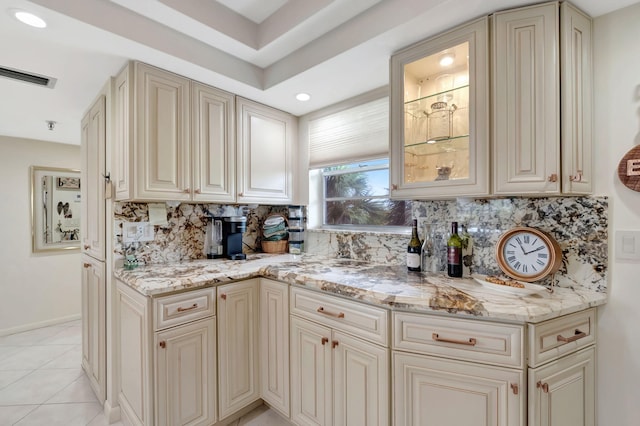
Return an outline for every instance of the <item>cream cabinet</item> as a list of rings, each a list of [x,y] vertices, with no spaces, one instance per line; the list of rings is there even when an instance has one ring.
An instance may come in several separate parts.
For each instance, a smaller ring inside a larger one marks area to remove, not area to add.
[[[216,422],[216,356],[215,349],[216,345],[215,318],[206,318],[201,320],[156,333],[155,337],[156,375],[156,425],[210,425]]]
[[[592,346],[538,368],[529,370],[529,426],[595,426],[595,348]]]
[[[236,97],[236,116],[238,152],[237,167],[237,186],[238,190],[237,201],[244,203],[259,203],[282,204],[292,203],[294,195],[293,190],[295,168],[294,161],[296,150],[295,140],[297,133],[297,119],[289,114],[243,98]]]
[[[393,358],[394,386],[393,396],[395,413],[394,420],[396,425],[445,426],[508,426],[525,425],[524,382],[524,375],[522,371],[437,358],[433,357],[394,352]]]
[[[259,351],[261,396],[271,407],[278,410],[286,417],[290,417],[289,342],[289,288],[288,284],[262,278],[260,278],[260,340]]]
[[[106,132],[106,99],[105,95],[100,95],[83,118],[81,124],[81,154],[82,158],[81,179],[81,196],[82,200],[81,225],[80,235],[82,252],[99,260],[105,261],[106,244],[105,223],[106,206],[104,197],[105,193],[105,179],[106,171],[105,154]]]
[[[114,127],[114,152],[116,200],[157,200],[204,201],[231,201],[235,200],[234,185],[235,160],[234,95],[196,82],[181,76],[138,62],[132,62],[116,77],[114,87],[115,110]]]
[[[391,198],[429,199],[471,195],[480,196],[489,194],[489,20],[485,17],[406,48],[392,55],[390,65],[391,83],[390,132],[391,136],[390,169]]]
[[[224,419],[260,398],[259,358],[261,355],[259,351],[259,279],[251,279],[245,281],[219,286],[217,290],[218,330],[219,409],[219,419]]]
[[[215,289],[207,288],[155,298],[145,297],[117,280],[116,299],[116,362],[118,371],[116,383],[118,398],[124,423],[136,425],[210,425],[217,421],[216,363]]]
[[[296,288],[291,288],[291,420],[299,425],[389,425],[389,351],[387,347],[356,337],[344,331],[364,318],[372,318],[367,311],[375,308],[320,294],[314,310],[317,316],[306,315],[308,300],[314,299],[314,292]],[[361,306],[366,315],[359,315]],[[376,320],[367,323],[375,327]],[[388,313],[381,309],[381,316]],[[345,328],[340,324],[344,319]]]
[[[104,263],[84,254],[82,260],[82,279],[81,286],[82,308],[82,366],[89,379],[90,384],[99,401],[103,404],[106,394],[106,280]]]
[[[499,195],[591,193],[591,147],[592,143],[591,126],[591,20],[568,3],[552,2],[495,13],[493,19],[493,94],[492,103],[493,125],[493,193]]]

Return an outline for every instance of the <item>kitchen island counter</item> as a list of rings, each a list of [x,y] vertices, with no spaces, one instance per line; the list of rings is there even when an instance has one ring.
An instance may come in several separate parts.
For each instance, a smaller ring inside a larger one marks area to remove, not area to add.
[[[392,309],[426,313],[439,313],[521,323],[535,323],[607,303],[606,293],[555,287],[553,292],[545,290],[525,294],[521,291],[515,291],[483,285],[471,278],[450,278],[443,274],[429,274],[408,272],[405,266],[378,264],[347,259],[330,258],[311,255],[277,255],[255,254],[242,261],[220,260],[198,260],[169,264],[151,264],[132,269],[116,268],[114,274],[118,279],[145,296],[157,296],[182,290],[222,284],[251,278],[264,277]]]

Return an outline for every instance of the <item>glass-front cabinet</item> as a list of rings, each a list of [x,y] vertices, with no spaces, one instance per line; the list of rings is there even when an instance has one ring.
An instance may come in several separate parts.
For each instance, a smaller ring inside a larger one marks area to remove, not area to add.
[[[390,170],[391,197],[396,198],[427,199],[472,195],[476,196],[489,195],[489,141],[488,18],[483,18],[401,50],[392,56],[390,65],[391,87],[390,125],[391,129],[391,156]]]

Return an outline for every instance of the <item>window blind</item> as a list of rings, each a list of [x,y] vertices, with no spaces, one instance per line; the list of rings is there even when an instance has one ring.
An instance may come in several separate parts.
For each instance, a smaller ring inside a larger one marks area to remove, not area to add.
[[[389,97],[384,97],[328,115],[309,121],[309,136],[310,140],[309,151],[310,168],[317,168],[332,165],[354,162],[366,159],[385,157],[389,156]]]

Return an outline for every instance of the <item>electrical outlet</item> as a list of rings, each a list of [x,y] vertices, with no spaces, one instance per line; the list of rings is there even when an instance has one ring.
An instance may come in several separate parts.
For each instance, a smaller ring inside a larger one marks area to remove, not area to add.
[[[154,229],[152,225],[148,222],[123,222],[122,227],[123,227],[122,242],[125,243],[139,242],[152,241],[154,240]]]

